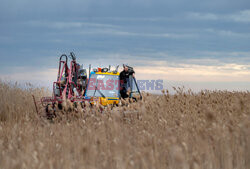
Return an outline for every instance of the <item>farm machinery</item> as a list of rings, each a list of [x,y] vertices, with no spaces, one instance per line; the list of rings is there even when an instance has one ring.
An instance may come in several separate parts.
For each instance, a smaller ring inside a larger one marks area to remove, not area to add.
[[[91,65],[89,65],[89,75],[87,75],[87,69],[83,68],[80,64],[76,62],[76,58],[75,54],[71,51],[70,55],[62,54],[59,59],[59,65],[57,77],[57,81],[53,83],[53,91],[51,97],[42,97],[40,101],[39,101],[43,107],[45,107],[47,114],[49,111],[49,107],[54,107],[57,103],[58,108],[62,108],[63,102],[67,100],[73,103],[77,103],[78,102],[83,104],[89,101],[90,105],[101,104],[102,106],[113,105],[119,105],[121,98],[120,94],[121,84],[118,69],[118,65],[115,70],[111,70],[111,65],[107,68],[97,68],[91,69]],[[130,76],[128,85],[130,89],[128,97],[136,100],[142,98],[139,88],[134,77]],[[39,113],[37,103],[34,96],[33,97],[37,113]],[[134,69],[131,66],[130,69]]]

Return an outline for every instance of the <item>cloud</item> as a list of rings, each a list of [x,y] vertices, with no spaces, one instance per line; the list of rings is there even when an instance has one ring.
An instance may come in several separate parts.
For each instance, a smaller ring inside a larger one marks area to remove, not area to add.
[[[198,53],[198,55],[203,55],[208,57],[204,58],[177,58],[166,53],[156,53],[151,55],[157,56],[159,55],[169,57],[164,59],[153,58],[153,56],[137,55],[115,54],[102,55],[103,59],[98,60],[99,63],[106,63],[108,64],[111,60],[115,60],[116,64],[127,63],[135,68],[138,79],[163,79],[172,81],[187,82],[193,81],[194,82],[250,82],[250,65],[248,64],[249,60],[250,53],[246,52],[215,52],[210,52]],[[234,57],[239,55],[243,58]],[[217,56],[225,56],[222,58]]]
[[[79,58],[78,63],[92,63],[92,68],[106,66],[110,64],[114,67],[117,64],[125,63],[125,62],[134,67],[137,80],[151,80],[164,79],[164,88],[168,88],[171,86],[185,86],[186,88],[190,88],[195,91],[202,89],[241,90],[250,90],[250,87],[245,84],[250,84],[250,65],[245,63],[238,63],[230,62],[229,58],[227,62],[216,59],[209,58],[201,59],[198,58],[194,59],[170,60],[159,60],[155,58],[149,58],[145,56],[140,56],[120,54],[109,54],[105,55],[102,55],[102,58],[95,61],[91,60],[91,56],[87,59],[83,59]],[[54,68],[49,69],[30,67],[13,67],[11,72],[0,73],[0,78],[9,81],[17,81],[21,83],[29,82],[37,86],[42,86],[52,88],[52,83],[56,80],[57,72],[56,63]],[[121,65],[119,71],[122,71]],[[212,52],[216,55],[219,53]],[[88,68],[86,64],[84,66]]]
[[[192,13],[188,13],[187,17],[190,19],[199,20],[218,20],[219,18],[216,14],[208,13],[198,13],[190,12]]]
[[[184,39],[197,38],[198,36],[197,34],[193,33],[144,33],[132,32],[115,29],[97,29],[93,30],[93,29],[91,30],[81,30],[78,32],[73,33],[76,34],[99,34],[106,35],[123,36],[132,36],[137,37],[154,38],[160,38],[177,39]]]
[[[110,24],[96,23],[83,22],[79,22],[75,21],[76,22],[71,21],[67,22],[55,21],[29,21],[25,23],[31,26],[38,27],[45,27],[57,29],[63,29],[76,28],[89,27],[106,28],[116,28],[120,26]]]
[[[164,66],[152,67],[151,66],[145,67],[138,67],[136,68],[137,76],[144,79],[149,79],[153,77],[157,79],[163,79],[171,81],[188,82],[192,81],[193,82],[250,82],[249,75],[250,77],[250,67],[249,65],[245,65],[227,64],[220,66],[215,66],[195,65],[181,64],[181,65],[173,67]]]
[[[228,30],[222,30],[214,29],[208,28],[210,29],[205,29],[205,31],[211,33],[216,34],[220,36],[228,37],[243,38],[250,38],[250,33],[243,33],[235,32]]]
[[[96,17],[92,18],[92,20],[101,21],[99,20],[104,21],[112,21],[119,22],[117,21],[122,22],[160,22],[173,21],[177,18],[169,17],[170,16],[161,17],[117,17],[114,16],[110,17]],[[86,17],[85,19],[87,19]]]
[[[77,60],[81,63],[88,63],[95,64],[95,66],[101,65],[106,66],[111,63],[115,65],[118,64],[126,63],[132,66],[139,67],[137,66],[144,67],[151,66],[155,67],[160,66],[177,67],[181,67],[181,65],[194,65],[215,66],[220,66],[228,64],[245,65],[250,62],[250,52],[243,52],[237,51],[239,52],[211,51],[192,51],[190,55],[189,51],[185,51],[186,55],[181,54],[175,54],[168,51],[157,52],[153,51],[150,52],[146,51],[143,53],[136,54],[124,53],[111,53],[99,52],[93,53],[81,51],[78,56],[86,55],[90,57],[82,59],[80,56]],[[193,57],[189,57],[192,54]]]
[[[179,1],[161,0],[157,1],[149,0],[131,0],[125,1],[105,0],[101,1],[93,0],[84,0],[63,1],[57,0],[51,2],[47,0],[37,2],[29,0],[23,2],[15,0],[2,3],[0,13],[0,47],[1,61],[0,73],[2,77],[9,77],[20,80],[28,80],[33,79],[34,83],[41,80],[47,84],[46,79],[54,80],[53,70],[47,69],[29,68],[33,65],[50,68],[58,65],[56,56],[73,50],[79,57],[80,63],[106,66],[110,63],[114,64],[128,63],[134,66],[138,72],[138,76],[147,76],[142,70],[152,69],[152,71],[159,71],[164,74],[154,74],[149,72],[148,77],[163,77],[174,80],[192,80],[197,81],[206,79],[210,81],[215,79],[227,81],[231,79],[235,81],[247,79],[249,68],[246,63],[250,63],[249,41],[250,37],[249,25],[250,21],[249,3],[245,0],[233,1],[209,1],[205,2],[197,1]],[[28,66],[22,70],[16,68],[16,66]]]
[[[232,20],[236,22],[244,22],[249,23],[250,21],[250,10],[245,10],[243,11],[238,12],[240,13],[231,14],[233,15],[228,15],[227,18]]]
[[[250,23],[250,10],[243,10],[230,14],[226,14],[208,13],[203,13],[191,12],[187,14],[187,18],[190,19],[194,20],[213,21],[219,20],[224,21],[229,21],[245,23]]]
[[[43,70],[45,69],[38,70],[34,68],[30,67],[13,67],[11,73],[3,73],[5,72],[0,73],[0,79],[7,81],[11,81],[23,83],[29,82],[38,86],[44,86],[49,87],[52,82],[56,80],[57,71],[59,70],[55,69],[51,69]]]
[[[181,39],[186,39],[199,37],[198,36],[198,35],[194,33],[172,33],[168,32],[164,33],[143,33],[134,31],[130,31],[125,30],[123,29],[127,29],[121,26],[112,24],[107,24],[99,23],[93,22],[95,23],[83,22],[69,22],[49,21],[30,21],[25,23],[27,24],[34,27],[47,27],[52,29],[56,29],[64,31],[66,31],[66,29],[74,29],[74,31],[72,31],[72,34],[84,35],[88,34],[89,35],[101,34],[104,35],[125,36],[135,36],[139,37],[158,38]]]

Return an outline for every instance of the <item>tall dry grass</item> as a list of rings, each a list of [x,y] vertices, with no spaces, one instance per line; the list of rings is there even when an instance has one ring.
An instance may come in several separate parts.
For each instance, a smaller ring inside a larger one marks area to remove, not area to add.
[[[0,82],[0,168],[7,169],[35,168],[78,169],[105,168],[110,169],[114,168],[125,169],[129,168],[156,169],[166,168],[173,169],[181,168],[186,169],[250,169],[250,92],[202,91],[196,95],[190,91],[185,92],[181,89],[177,89],[174,95],[166,93],[160,96],[144,94],[143,100],[126,106],[111,108],[105,108],[100,114],[100,107],[91,109],[88,105],[84,110],[67,105],[67,110],[58,111],[58,116],[52,122],[37,116],[31,95],[33,94],[37,97],[44,95],[45,90],[36,88],[21,89],[17,86]]]

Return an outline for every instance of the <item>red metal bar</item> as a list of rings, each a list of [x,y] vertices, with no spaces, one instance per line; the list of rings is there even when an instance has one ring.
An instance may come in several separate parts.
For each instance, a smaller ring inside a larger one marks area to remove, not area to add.
[[[35,107],[37,114],[39,114],[36,102],[34,95],[32,95]]]

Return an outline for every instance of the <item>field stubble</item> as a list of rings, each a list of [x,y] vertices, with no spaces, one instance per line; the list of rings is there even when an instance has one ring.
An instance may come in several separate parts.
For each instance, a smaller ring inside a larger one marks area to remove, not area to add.
[[[100,107],[91,108],[88,106],[83,110],[79,108],[73,108],[69,105],[62,111],[58,112],[59,116],[52,122],[39,117],[36,113],[32,98],[32,94],[38,98],[48,93],[46,90],[37,88],[20,89],[17,85],[13,85],[1,82],[0,87],[0,168],[7,169],[33,168],[84,169],[105,168],[110,169],[115,168],[124,169],[128,168],[157,169],[165,168],[173,169],[177,168],[190,169],[246,169],[250,168],[250,92],[204,91],[195,94],[190,91],[183,91],[183,89],[176,89],[176,93],[171,95],[165,90],[163,95],[158,96],[144,93],[142,101],[125,106],[105,109],[100,113]]]

